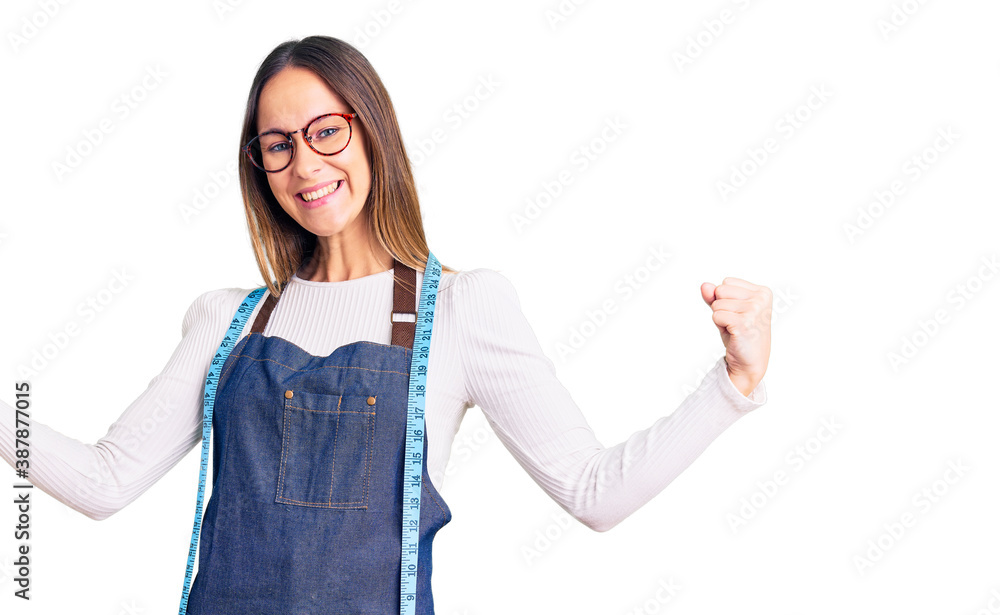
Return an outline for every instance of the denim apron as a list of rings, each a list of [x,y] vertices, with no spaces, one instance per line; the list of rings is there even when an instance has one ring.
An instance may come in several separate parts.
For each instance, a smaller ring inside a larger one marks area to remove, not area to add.
[[[222,367],[213,416],[214,442],[211,495],[204,512],[197,572],[187,604],[188,615],[279,614],[386,615],[399,612],[404,449],[405,445],[409,376],[415,323],[394,319],[391,345],[359,340],[339,347],[326,357],[315,356],[283,338],[262,334],[277,301],[268,293],[248,334],[238,342]],[[427,470],[427,442],[424,438],[422,503],[420,514],[416,614],[433,615],[431,545],[436,532],[451,520],[451,511],[431,482]],[[394,261],[394,314],[415,312],[415,271]]]

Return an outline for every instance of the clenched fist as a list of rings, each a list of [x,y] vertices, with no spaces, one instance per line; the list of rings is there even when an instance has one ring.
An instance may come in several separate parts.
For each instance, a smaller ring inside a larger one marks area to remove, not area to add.
[[[727,277],[719,287],[707,282],[700,286],[703,299],[713,310],[712,320],[718,328],[726,350],[727,371],[734,385],[746,396],[751,393],[763,377],[767,367],[770,349],[770,329],[772,309],[772,293],[768,287],[756,285],[739,278]]]

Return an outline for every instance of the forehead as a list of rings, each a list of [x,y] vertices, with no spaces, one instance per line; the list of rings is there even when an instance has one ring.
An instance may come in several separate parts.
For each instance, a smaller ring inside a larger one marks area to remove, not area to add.
[[[269,79],[261,91],[258,103],[257,128],[258,133],[274,130],[288,132],[299,129],[312,119],[320,115],[333,112],[351,112],[344,100],[320,77],[310,70],[299,67],[286,67]]]

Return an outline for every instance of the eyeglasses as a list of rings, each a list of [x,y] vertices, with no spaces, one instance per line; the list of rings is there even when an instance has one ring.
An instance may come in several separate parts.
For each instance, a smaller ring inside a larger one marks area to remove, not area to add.
[[[352,135],[352,121],[358,113],[329,113],[315,118],[303,128],[287,133],[275,130],[263,133],[250,140],[242,149],[257,168],[270,173],[282,171],[290,164],[295,152],[295,144],[291,136],[302,131],[304,141],[312,150],[321,155],[328,156],[334,155],[344,150],[349,143]]]

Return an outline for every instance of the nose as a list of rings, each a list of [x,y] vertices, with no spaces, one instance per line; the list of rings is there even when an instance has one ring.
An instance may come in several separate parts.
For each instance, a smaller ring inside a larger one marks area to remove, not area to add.
[[[303,131],[296,131],[292,136],[294,147],[294,151],[293,158],[290,164],[293,172],[299,177],[306,178],[312,175],[320,169],[322,165],[322,157],[317,153],[306,143]]]

